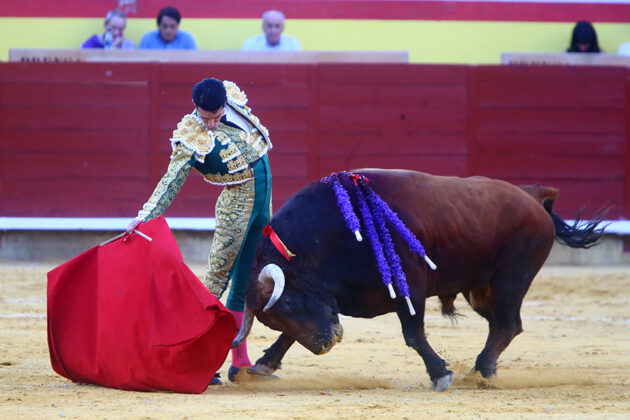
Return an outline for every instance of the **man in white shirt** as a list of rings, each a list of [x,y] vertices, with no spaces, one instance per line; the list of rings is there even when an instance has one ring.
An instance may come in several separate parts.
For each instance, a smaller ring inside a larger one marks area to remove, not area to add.
[[[263,33],[247,39],[242,46],[242,51],[302,51],[301,43],[295,38],[289,35],[283,34],[285,23],[285,17],[282,12],[275,10],[269,10],[264,13],[262,17],[262,25]]]

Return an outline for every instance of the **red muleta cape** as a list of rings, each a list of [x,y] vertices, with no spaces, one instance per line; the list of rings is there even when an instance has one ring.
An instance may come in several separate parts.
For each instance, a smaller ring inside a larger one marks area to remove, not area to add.
[[[138,230],[152,238],[151,242],[136,234],[131,235],[126,242],[120,240],[90,249],[48,273],[48,341],[52,367],[59,374],[75,382],[90,383],[127,390],[168,390],[187,393],[202,393],[224,361],[237,331],[235,319],[215,296],[211,294],[197,277],[184,263],[176,242],[164,218],[160,217],[141,225]]]

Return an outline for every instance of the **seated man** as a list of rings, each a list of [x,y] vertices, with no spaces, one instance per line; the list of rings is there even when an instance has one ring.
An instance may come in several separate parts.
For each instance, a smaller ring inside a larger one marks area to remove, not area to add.
[[[135,45],[133,41],[124,38],[124,31],[126,27],[126,16],[124,12],[120,10],[112,10],[107,13],[104,23],[105,32],[101,34],[95,34],[84,42],[81,46],[81,48],[90,48],[111,49],[115,48],[122,49],[134,49]]]
[[[178,29],[181,18],[179,11],[173,7],[165,7],[159,11],[157,18],[158,29],[144,34],[138,46],[139,49],[183,49],[196,50],[197,46],[194,37],[189,33]]]
[[[275,10],[269,10],[264,13],[262,17],[262,25],[263,33],[247,39],[242,46],[242,51],[302,51],[301,43],[295,38],[289,35],[283,34],[285,17],[282,12]]]

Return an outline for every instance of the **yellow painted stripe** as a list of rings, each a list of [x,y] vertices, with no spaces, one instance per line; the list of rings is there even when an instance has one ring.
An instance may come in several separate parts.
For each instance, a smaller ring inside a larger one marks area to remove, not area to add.
[[[317,20],[303,20],[295,19],[287,22],[286,32],[298,38],[306,50],[408,50],[412,63],[441,63],[498,64],[501,52],[563,52],[568,46],[573,23],[446,21]],[[78,48],[82,42],[93,34],[102,31],[102,19],[50,18],[0,18],[0,60],[7,61],[9,48]],[[193,33],[200,49],[239,49],[244,39],[260,32],[260,19],[185,19],[180,28]],[[630,24],[608,23],[597,23],[596,28],[601,46],[607,53],[615,53],[621,43],[630,41]],[[129,19],[125,35],[137,44],[143,33],[155,29],[155,19]]]

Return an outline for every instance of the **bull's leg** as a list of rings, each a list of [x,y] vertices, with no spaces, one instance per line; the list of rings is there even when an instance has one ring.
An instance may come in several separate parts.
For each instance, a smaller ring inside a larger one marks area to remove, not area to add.
[[[534,278],[542,266],[553,244],[553,236],[541,233],[529,236],[525,235],[516,239],[505,247],[498,259],[500,263],[489,282],[463,293],[473,309],[489,321],[489,331],[485,347],[477,357],[474,369],[480,372],[484,378],[491,378],[496,375],[497,361],[500,355],[515,337],[522,332],[522,324],[520,314],[522,302]]]
[[[510,321],[503,320],[501,314],[489,321],[489,334],[484,348],[477,358],[474,369],[480,372],[484,378],[491,378],[496,376],[497,361],[500,355],[508,346],[514,337],[516,337],[522,330],[520,317],[517,313],[515,318],[508,314]]]
[[[425,305],[424,300],[420,301],[414,301],[414,307],[417,315],[411,316],[406,304],[400,305],[397,310],[406,344],[416,350],[423,360],[432,383],[431,389],[435,391],[444,391],[449,387],[453,379],[453,375],[452,371],[446,369],[447,363],[440,357],[435,352],[427,341],[424,330],[424,315]]]
[[[262,375],[270,375],[281,367],[281,361],[284,356],[295,340],[287,335],[282,333],[273,345],[265,350],[263,356],[257,360],[255,364],[249,371],[251,374]]]
[[[489,331],[485,347],[476,359],[474,370],[479,371],[484,378],[492,378],[496,375],[497,361],[500,355],[517,335],[522,332],[522,325],[520,315],[520,309],[526,290],[516,284],[511,285],[507,282],[500,283],[492,281],[490,285],[485,285],[469,291],[466,297],[475,311],[488,320],[489,324]]]

